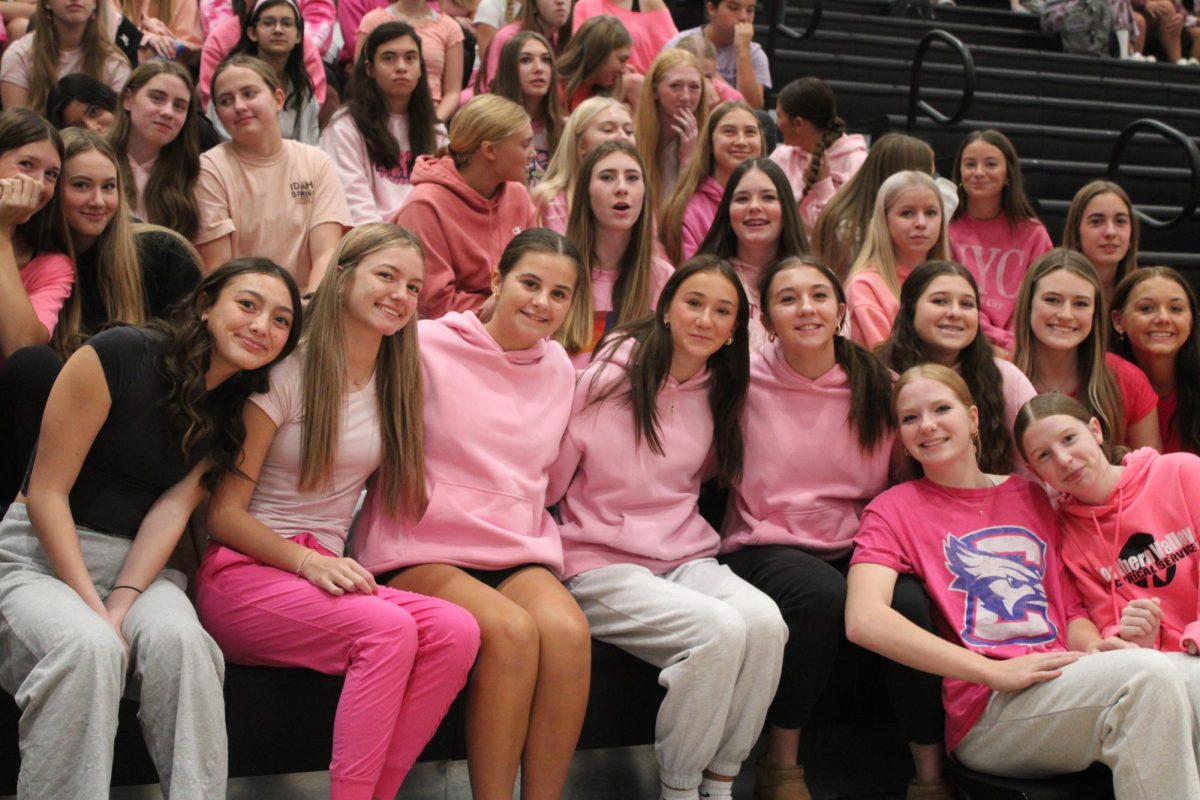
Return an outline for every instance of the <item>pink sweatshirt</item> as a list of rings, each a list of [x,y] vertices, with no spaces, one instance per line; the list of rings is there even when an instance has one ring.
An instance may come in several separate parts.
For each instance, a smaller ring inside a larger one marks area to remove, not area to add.
[[[981,309],[980,323],[989,341],[1011,352],[1013,346],[1013,316],[1016,297],[1023,278],[1030,265],[1052,248],[1052,243],[1044,226],[1036,218],[1019,222],[1014,231],[1005,215],[988,220],[977,220],[964,213],[948,224],[952,256],[972,273],[979,286]]]
[[[887,435],[870,453],[861,450],[856,429],[847,422],[852,394],[849,375],[838,365],[813,381],[792,370],[777,340],[751,356],[751,380],[742,422],[745,445],[744,474],[727,506],[720,552],[727,553],[749,546],[788,544],[832,561],[849,553],[864,507],[887,487],[893,436]],[[816,453],[837,454],[832,458],[813,457]]]
[[[580,374],[570,421],[557,459],[550,471],[549,501],[561,499],[559,507],[564,558],[564,580],[586,571],[615,563],[639,564],[660,575],[690,560],[716,555],[720,541],[717,532],[698,514],[697,505],[700,486],[712,446],[713,421],[708,402],[710,375],[706,369],[681,384],[669,377],[656,398],[663,455],[653,453],[645,441],[635,442],[633,412],[619,395],[591,405],[593,377],[598,378],[597,391],[603,391],[614,379],[627,386],[625,366],[633,345],[626,342],[613,362],[598,360]]]
[[[546,510],[548,471],[555,460],[569,420],[575,373],[562,347],[545,339],[529,350],[503,352],[473,313],[451,313],[439,319],[418,322],[424,382],[425,460],[429,505],[420,521],[392,520],[383,516],[376,494],[369,490],[352,542],[354,557],[375,574],[414,564],[441,563],[481,569],[503,569],[525,564],[542,564],[557,573],[562,569],[562,551],[558,528]]]
[[[1161,455],[1151,448],[1140,448],[1122,459],[1126,468],[1110,496],[1101,505],[1089,506],[1068,495],[1059,500],[1060,553],[1086,604],[1089,615],[1105,637],[1117,634],[1121,612],[1132,599],[1158,597],[1164,614],[1155,646],[1163,651],[1185,651],[1187,640],[1200,643],[1200,546],[1197,542],[1197,531],[1200,527],[1200,457],[1183,453]]]
[[[210,28],[201,51],[198,91],[202,109],[207,110],[209,105],[212,75],[220,64],[238,44],[241,34],[240,20],[235,16],[230,16],[220,21]],[[306,31],[304,45],[304,55],[305,65],[313,86],[313,96],[318,106],[324,102],[326,89],[326,79],[320,52]]]
[[[609,0],[578,0],[573,9],[573,31],[577,31],[585,20],[593,16],[610,15],[617,17],[629,31],[633,42],[631,55],[628,64],[635,70],[644,75],[655,58],[678,32],[669,9],[663,9],[651,12],[635,12],[617,5]]]
[[[778,145],[769,157],[781,167],[787,176],[797,202],[800,215],[807,231],[811,232],[817,218],[835,192],[859,170],[865,160],[868,148],[864,138],[857,134],[844,134],[832,143],[825,151],[824,160],[829,166],[829,177],[815,182],[807,195],[802,196],[810,153],[800,148],[786,145]]]
[[[703,179],[688,202],[682,218],[681,233],[681,263],[695,255],[716,218],[717,211],[725,190],[712,176]]]
[[[420,156],[412,172],[413,190],[393,221],[420,237],[426,251],[425,284],[420,296],[419,311],[423,318],[437,318],[451,311],[474,310],[480,308],[491,293],[491,274],[507,244],[516,234],[535,225],[535,211],[524,185],[516,182],[504,182],[492,197],[484,198],[463,180],[451,156]]]
[[[875,268],[872,266],[851,276],[845,287],[850,325],[850,333],[853,339],[869,349],[889,338],[894,321],[899,310],[899,297],[893,294]],[[899,270],[899,275],[901,286],[911,270]]]

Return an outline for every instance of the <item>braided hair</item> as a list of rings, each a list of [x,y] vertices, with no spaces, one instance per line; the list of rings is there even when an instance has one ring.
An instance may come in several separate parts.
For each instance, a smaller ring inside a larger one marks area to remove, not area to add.
[[[826,150],[846,132],[846,123],[837,113],[835,95],[822,80],[814,77],[804,77],[790,83],[779,93],[778,106],[787,116],[806,120],[823,133],[822,137],[810,155],[804,178],[804,185],[798,200],[802,199],[812,188],[822,167]]]

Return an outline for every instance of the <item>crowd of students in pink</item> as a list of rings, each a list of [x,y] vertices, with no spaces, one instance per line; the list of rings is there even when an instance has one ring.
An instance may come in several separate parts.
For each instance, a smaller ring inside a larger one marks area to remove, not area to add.
[[[663,0],[485,0],[481,3],[167,0],[99,6],[94,0],[44,0],[0,59],[0,523],[0,684],[22,708],[20,798],[106,794],[120,697],[133,695],[164,791],[177,798],[224,796],[227,764],[221,684],[225,661],[344,674],[329,769],[331,798],[393,798],[459,692],[464,692],[472,796],[529,800],[561,797],[588,703],[592,638],[614,644],[658,668],[665,691],[654,735],[662,800],[726,797],[760,737],[767,742],[752,770],[758,800],[808,800],[800,743],[841,649],[852,643],[886,655],[885,683],[914,760],[910,800],[952,797],[942,769],[948,754],[978,771],[1031,778],[1109,765],[1118,798],[1200,797],[1200,545],[1200,357],[1194,289],[1176,270],[1138,262],[1138,217],[1120,185],[1098,179],[1078,189],[1056,248],[1024,191],[1016,148],[996,129],[966,134],[949,177],[936,177],[932,148],[911,136],[850,134],[827,84],[810,77],[788,83],[765,114],[771,71],[754,35],[753,0],[706,2],[707,24],[680,32]],[[200,534],[210,543],[193,577],[167,566],[180,538]],[[721,497],[723,512],[701,516],[701,491]]]

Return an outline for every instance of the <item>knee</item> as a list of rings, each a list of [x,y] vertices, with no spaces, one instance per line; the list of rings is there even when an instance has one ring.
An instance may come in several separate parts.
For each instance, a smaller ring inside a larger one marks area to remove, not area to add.
[[[561,666],[567,666],[582,671],[590,670],[591,640],[590,630],[586,618],[575,603],[571,601],[539,612],[536,618],[541,651],[552,655]]]
[[[120,640],[110,626],[98,620],[97,624],[77,627],[69,632],[64,638],[58,661],[72,678],[90,680],[97,689],[111,685],[119,688],[123,681],[127,663],[125,649]]]
[[[185,618],[162,620],[155,624],[146,625],[130,643],[137,654],[138,663],[153,664],[156,668],[181,669],[185,663],[210,662],[219,672],[223,672],[224,661],[219,648],[195,618]]]
[[[501,662],[508,669],[537,669],[539,638],[537,624],[528,612],[514,604],[507,605],[477,619],[480,630],[480,657]]]
[[[722,602],[712,604],[707,608],[699,627],[705,636],[706,642],[719,651],[736,655],[739,660],[746,647],[750,633],[748,621],[734,607]]]
[[[747,645],[760,648],[768,648],[773,651],[781,652],[789,637],[788,627],[775,603],[764,596],[760,602],[754,602],[743,608],[742,613],[747,633]]]
[[[439,647],[462,658],[468,666],[472,663],[479,649],[481,636],[480,626],[475,617],[468,611],[447,601],[431,622],[434,633],[426,633],[427,638]]]

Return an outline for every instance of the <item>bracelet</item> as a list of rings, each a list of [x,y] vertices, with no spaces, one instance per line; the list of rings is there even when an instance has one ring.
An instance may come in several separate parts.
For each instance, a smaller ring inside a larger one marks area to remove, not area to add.
[[[316,551],[313,549],[309,549],[307,554],[304,557],[295,571],[295,575],[300,578],[303,567],[306,563],[308,559],[314,555]]]
[[[116,585],[110,590],[109,595],[110,595],[119,589],[128,589],[134,591],[139,595],[143,593],[143,590],[133,586],[129,585]]]

